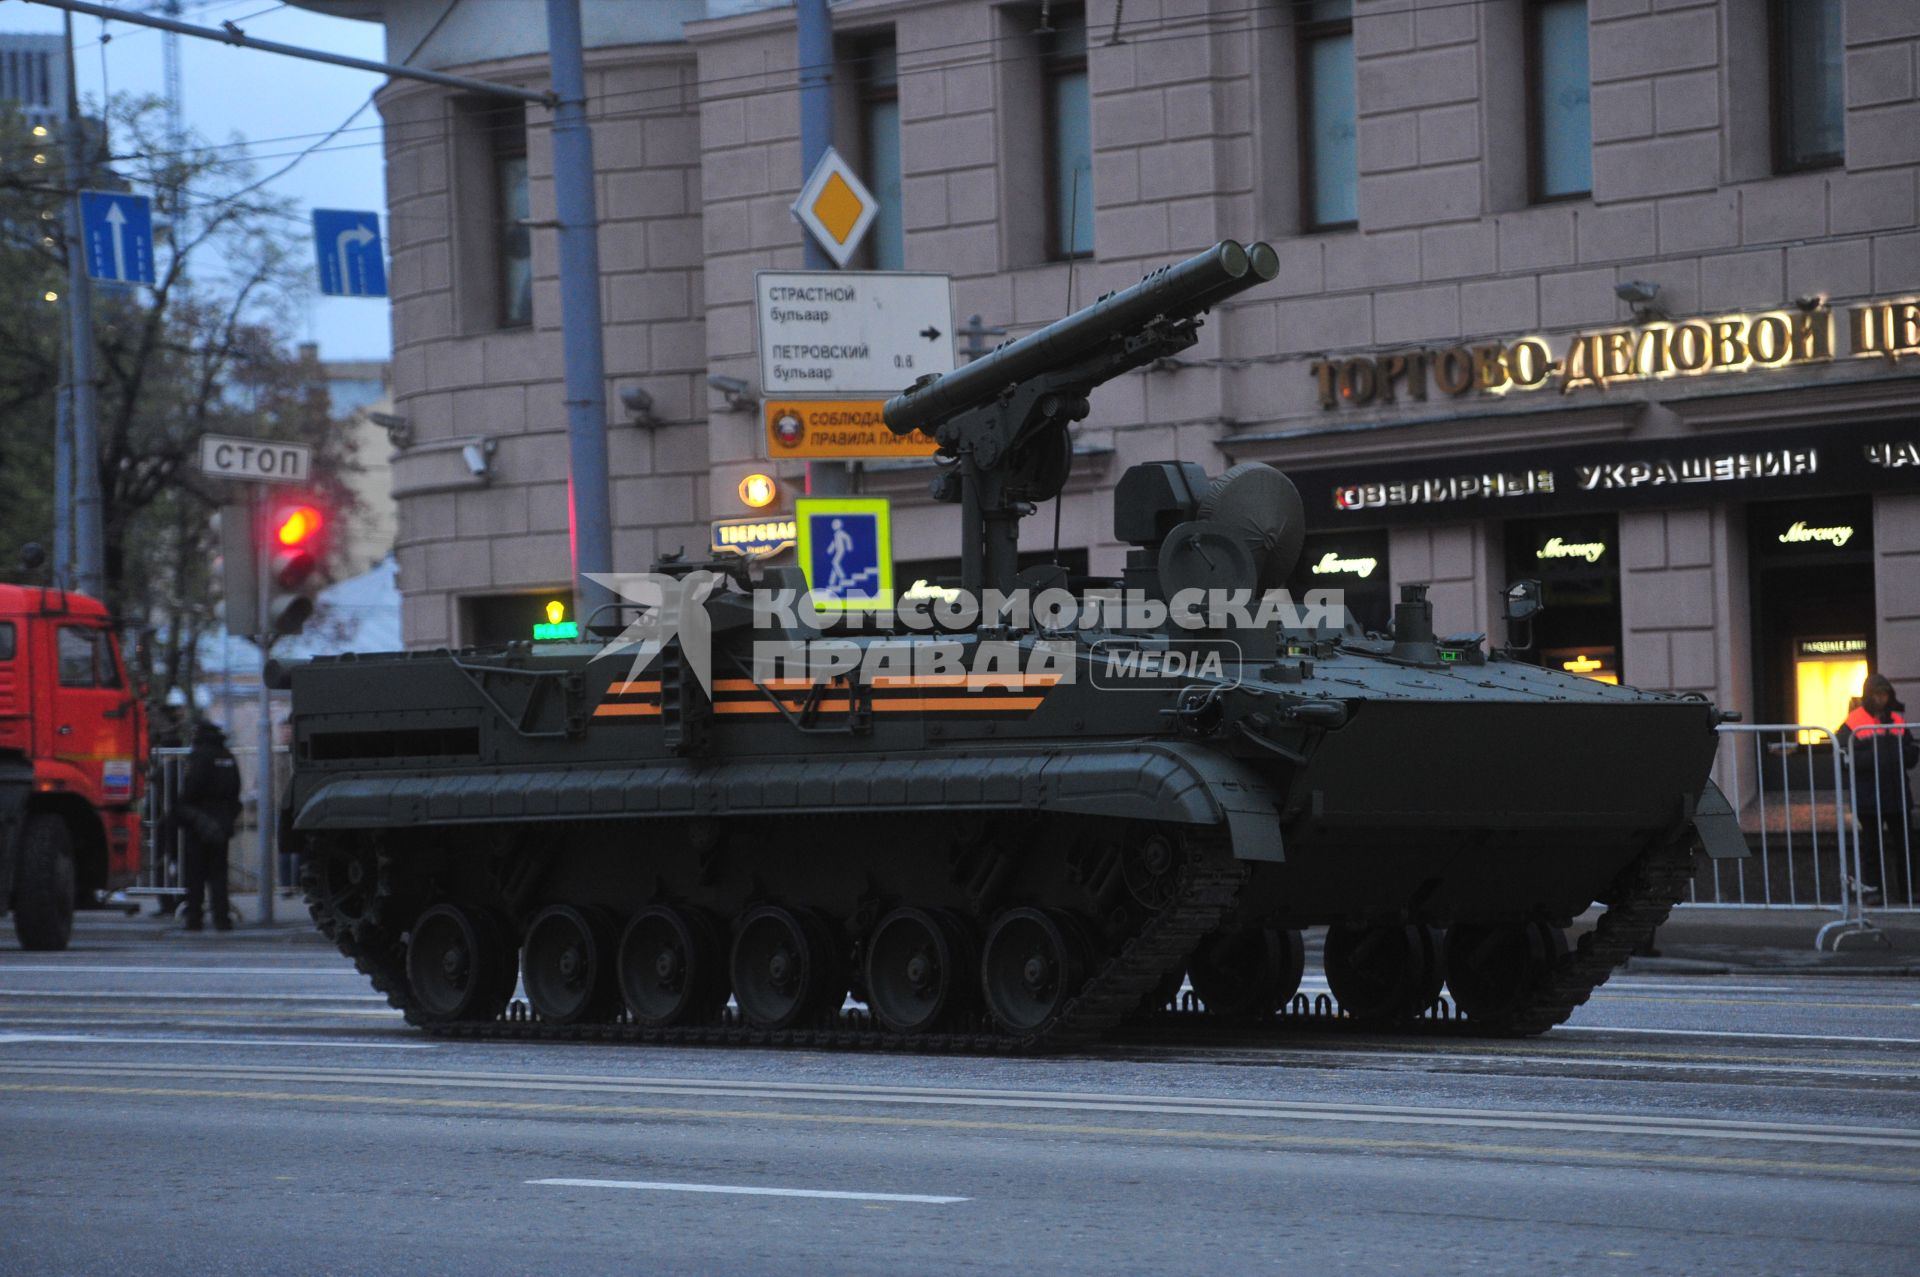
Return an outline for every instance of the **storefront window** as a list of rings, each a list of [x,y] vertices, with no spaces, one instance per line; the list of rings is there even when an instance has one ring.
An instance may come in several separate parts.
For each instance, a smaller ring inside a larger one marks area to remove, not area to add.
[[[1541,581],[1543,609],[1532,620],[1533,648],[1522,655],[1535,663],[1609,683],[1621,683],[1621,623],[1617,517],[1609,514],[1508,522],[1506,530],[1508,580],[1535,579]]]
[[[1827,498],[1756,504],[1748,508],[1755,674],[1762,721],[1835,730],[1844,721],[1871,666],[1875,610],[1871,503],[1867,497]],[[1825,740],[1825,731],[1802,732],[1802,744]]]
[[[1311,534],[1305,539],[1302,555],[1287,587],[1296,601],[1303,601],[1307,590],[1336,589],[1342,590],[1346,607],[1360,627],[1369,632],[1387,633],[1391,626],[1392,596],[1387,531],[1381,530]]]

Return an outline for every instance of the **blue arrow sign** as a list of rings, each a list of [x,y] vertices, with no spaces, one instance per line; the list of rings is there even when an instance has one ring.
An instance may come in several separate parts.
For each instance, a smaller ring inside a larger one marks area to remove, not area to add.
[[[88,273],[93,280],[124,284],[155,282],[151,204],[146,197],[114,192],[81,191],[81,204]]]
[[[354,297],[384,297],[388,295],[383,248],[380,236],[378,215],[373,212],[315,209],[312,214],[322,294],[329,296]]]

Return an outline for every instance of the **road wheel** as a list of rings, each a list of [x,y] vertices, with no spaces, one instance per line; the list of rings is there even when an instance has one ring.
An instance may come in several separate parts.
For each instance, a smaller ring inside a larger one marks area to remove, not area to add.
[[[1447,984],[1457,1008],[1476,1026],[1496,1032],[1548,985],[1555,967],[1568,950],[1563,929],[1538,920],[1518,922],[1455,924],[1446,934]]]
[[[618,986],[614,971],[614,944],[611,924],[596,910],[585,910],[566,905],[553,905],[541,911],[529,925],[522,951],[522,976],[530,1008],[542,1020],[559,1026],[608,1020],[617,1006]]]
[[[1005,911],[994,922],[986,938],[982,961],[982,986],[989,1012],[1007,1032],[1023,1035],[1040,1028],[1062,1011],[1086,980],[1085,949],[1071,920],[1036,909],[1023,907]]]
[[[1300,931],[1280,928],[1268,922],[1255,922],[1230,931],[1216,932],[1205,940],[1190,961],[1189,975],[1195,992],[1210,1014],[1247,1019],[1271,1015],[1294,996],[1304,972],[1304,941]]]
[[[24,950],[65,950],[71,937],[75,900],[75,871],[70,832],[64,820],[57,815],[42,813],[29,816],[22,834],[16,884],[12,904],[18,941]]]
[[[830,931],[814,917],[767,904],[752,909],[741,918],[731,954],[731,971],[734,993],[743,1021],[755,1028],[774,1031],[789,1028],[844,999],[846,985]]]
[[[1323,958],[1329,988],[1342,1009],[1359,1022],[1386,1025],[1416,1018],[1430,1003],[1438,988],[1439,958],[1436,933],[1429,927],[1405,925],[1364,925],[1341,922],[1328,928]]]
[[[497,923],[483,912],[442,903],[426,910],[413,925],[407,946],[406,971],[419,1014],[429,1022],[490,1021],[498,1016],[511,998],[517,973],[516,952]]]
[[[683,911],[667,904],[654,904],[640,910],[630,922],[619,945],[618,970],[621,994],[636,1024],[654,1028],[709,1019],[725,1006],[729,992],[725,953],[717,927],[706,915],[696,910]]]
[[[900,908],[879,920],[868,943],[866,967],[867,1000],[877,1020],[886,1028],[902,1035],[924,1032],[944,1022],[973,993],[973,951],[958,920],[915,908]]]

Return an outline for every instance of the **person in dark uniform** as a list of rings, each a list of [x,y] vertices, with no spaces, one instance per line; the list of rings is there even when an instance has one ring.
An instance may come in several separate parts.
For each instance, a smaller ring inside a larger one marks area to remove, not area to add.
[[[1903,887],[1909,866],[1911,823],[1911,793],[1907,773],[1920,759],[1920,742],[1907,724],[1890,680],[1876,672],[1866,679],[1859,705],[1853,709],[1837,737],[1839,744],[1850,751],[1852,790],[1858,832],[1862,889],[1868,904],[1883,898],[1888,905],[1904,897]],[[1889,880],[1882,884],[1879,879],[1883,863]]]
[[[241,810],[241,784],[237,763],[226,745],[224,732],[212,722],[202,721],[196,726],[175,809],[184,840],[186,898],[182,908],[185,930],[201,931],[203,903],[209,893],[215,929],[231,930],[228,888],[228,845]]]

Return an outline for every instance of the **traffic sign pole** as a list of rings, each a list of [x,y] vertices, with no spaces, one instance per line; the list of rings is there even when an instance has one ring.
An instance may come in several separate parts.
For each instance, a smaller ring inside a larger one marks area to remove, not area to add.
[[[250,525],[257,557],[257,591],[256,640],[259,651],[259,703],[255,786],[258,862],[258,921],[264,925],[274,921],[274,846],[275,822],[273,809],[272,696],[267,677],[270,649],[274,636],[269,611],[272,589],[271,573],[274,556],[264,542],[268,532],[271,488],[267,482],[254,483]]]
[[[796,37],[800,84],[801,181],[811,175],[831,145],[833,130],[833,102],[831,76],[833,61],[833,36],[827,0],[796,0]],[[817,495],[843,495],[853,492],[851,467],[836,462],[808,462],[808,492]],[[804,263],[809,270],[833,270],[835,265],[823,247],[811,234],[802,232]],[[772,389],[763,385],[763,394]]]
[[[566,407],[568,422],[573,571],[577,615],[589,622],[600,607],[614,601],[612,592],[592,578],[613,572],[599,260],[592,142],[587,117],[580,0],[546,0],[552,85],[556,97],[551,130],[557,221]]]
[[[75,75],[72,15],[66,13],[64,22],[68,96],[64,136],[68,180],[71,185],[67,222],[68,248],[67,314],[69,334],[71,457],[73,492],[75,581],[80,593],[105,599],[104,540],[97,427],[98,418],[93,369],[92,300],[80,190],[91,167],[86,157]]]

